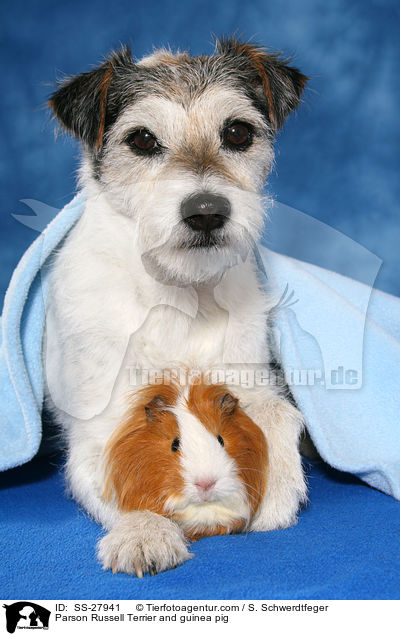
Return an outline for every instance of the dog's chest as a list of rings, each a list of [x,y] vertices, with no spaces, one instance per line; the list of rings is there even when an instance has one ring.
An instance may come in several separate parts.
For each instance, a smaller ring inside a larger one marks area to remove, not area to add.
[[[140,329],[133,333],[130,340],[130,352],[129,356],[135,364],[139,366],[159,369],[167,366],[176,364],[199,368],[222,363],[224,356],[224,350],[229,319],[229,313],[217,304],[211,295],[200,297],[195,315],[171,305],[158,305],[150,310]]]

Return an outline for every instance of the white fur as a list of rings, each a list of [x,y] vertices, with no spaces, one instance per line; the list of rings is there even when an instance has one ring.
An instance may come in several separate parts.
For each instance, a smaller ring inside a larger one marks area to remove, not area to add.
[[[217,128],[228,116],[248,119],[261,129],[260,113],[238,92],[212,87],[186,110],[170,99],[145,99],[126,109],[111,130],[102,166],[101,184],[92,179],[89,161],[83,161],[82,180],[87,196],[85,211],[54,258],[48,303],[44,354],[47,382],[46,401],[62,427],[68,442],[67,479],[74,498],[111,533],[100,542],[99,557],[106,568],[116,559],[117,567],[130,573],[140,547],[146,544],[144,570],[153,559],[161,570],[188,558],[187,552],[167,521],[139,513],[122,517],[115,506],[102,500],[103,478],[101,458],[107,441],[126,411],[127,396],[132,390],[129,369],[163,369],[178,366],[205,370],[240,365],[269,364],[266,318],[272,302],[261,290],[250,248],[262,228],[263,212],[259,190],[272,161],[272,149],[261,135],[244,157],[216,149],[228,168],[238,176],[235,184],[216,174],[200,175],[173,164],[174,150],[188,136],[195,143],[197,129],[208,131],[210,143],[218,144]],[[298,449],[298,439],[302,424],[301,416],[274,387],[250,389],[232,387],[245,409],[266,434],[271,456],[266,497],[253,528],[260,531],[294,524],[299,504],[306,496]],[[179,250],[179,242],[186,231],[179,224],[179,205],[186,196],[205,189],[228,197],[233,214],[224,228],[225,246],[202,252]],[[140,124],[154,130],[169,149],[166,157],[138,160],[121,142],[124,132]],[[191,448],[191,435],[202,436],[186,415],[182,428],[187,461],[184,467],[190,483],[196,466]],[[224,471],[228,461],[215,445],[215,452],[206,461],[207,471]],[[149,541],[151,523],[157,538],[160,524],[166,533],[171,528],[171,544],[161,553],[156,539]],[[227,491],[237,489],[233,501],[242,515],[245,505],[240,487],[231,474],[226,484]]]
[[[103,565],[104,569],[111,569],[115,572],[120,571],[135,574],[140,577],[147,572],[155,573],[172,568],[193,557],[189,552],[183,533],[177,524],[169,519],[148,511],[136,511],[122,515],[118,522],[108,534],[100,540],[98,547],[98,556]]]
[[[171,409],[178,421],[180,443],[179,450],[184,482],[184,490],[181,497],[170,499],[166,507],[170,513],[179,513],[180,517],[179,523],[184,528],[192,529],[219,524],[228,525],[239,519],[249,520],[250,510],[247,493],[244,484],[238,477],[236,464],[214,435],[208,431],[195,415],[188,410],[182,395],[176,406]],[[198,491],[196,483],[213,480],[216,484],[208,491],[206,496]]]

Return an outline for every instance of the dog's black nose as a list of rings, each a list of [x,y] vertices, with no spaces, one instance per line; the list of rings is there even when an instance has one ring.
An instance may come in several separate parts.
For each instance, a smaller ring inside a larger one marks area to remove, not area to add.
[[[184,221],[191,229],[208,233],[215,229],[222,228],[230,215],[231,206],[228,199],[220,195],[216,195],[211,193],[200,193],[191,196],[182,202],[181,209],[181,214]]]

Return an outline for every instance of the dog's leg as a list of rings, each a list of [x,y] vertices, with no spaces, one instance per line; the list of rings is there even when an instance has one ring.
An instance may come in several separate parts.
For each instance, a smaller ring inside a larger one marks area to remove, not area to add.
[[[256,531],[264,531],[287,527],[295,524],[300,505],[306,501],[306,487],[299,449],[299,438],[304,425],[301,413],[283,396],[269,388],[265,390],[255,389],[242,389],[238,392],[237,387],[232,387],[232,391],[239,396],[246,412],[263,431],[267,440],[269,461],[266,493],[259,509],[251,524],[250,529]]]
[[[259,405],[252,405],[251,411],[253,419],[263,430],[267,440],[269,456],[269,463],[266,494],[258,512],[251,525],[251,529],[257,531],[263,531],[287,527],[296,524],[300,504],[306,501],[306,487],[299,450],[299,437],[303,427],[303,419],[301,413],[287,400],[278,396]]]
[[[72,430],[74,434],[70,435],[68,459],[66,465],[66,476],[68,485],[72,495],[95,520],[109,532],[98,542],[98,557],[104,568],[134,574],[140,577],[147,572],[154,573],[175,567],[192,557],[187,548],[187,542],[181,529],[174,521],[149,511],[134,511],[122,514],[114,502],[107,502],[102,496],[104,477],[102,457],[103,449],[100,443],[94,439],[93,431],[100,430],[104,425],[101,416],[91,421],[89,428],[85,422],[76,423]]]

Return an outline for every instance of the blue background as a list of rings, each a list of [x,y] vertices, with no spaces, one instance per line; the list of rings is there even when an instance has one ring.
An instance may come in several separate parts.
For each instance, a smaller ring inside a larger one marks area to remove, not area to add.
[[[195,54],[212,52],[212,34],[230,34],[236,30],[243,36],[295,56],[297,65],[312,79],[299,112],[290,118],[278,139],[276,169],[269,181],[269,190],[278,200],[329,224],[365,246],[384,261],[375,286],[391,293],[400,294],[400,250],[398,246],[400,235],[399,193],[400,185],[400,128],[398,118],[400,100],[398,63],[400,56],[399,5],[389,0],[284,0],[224,0],[159,1],[101,0],[97,2],[2,0],[1,25],[2,89],[0,99],[0,151],[2,206],[0,222],[0,298],[4,292],[13,268],[36,234],[12,218],[11,214],[29,212],[20,199],[38,199],[58,209],[70,200],[75,190],[75,173],[79,154],[77,142],[62,136],[55,142],[54,127],[45,105],[58,77],[87,70],[121,42],[130,43],[135,56],[140,57],[156,46],[169,44],[173,47],[188,48]]]

